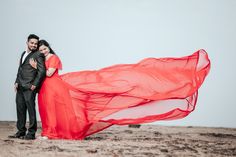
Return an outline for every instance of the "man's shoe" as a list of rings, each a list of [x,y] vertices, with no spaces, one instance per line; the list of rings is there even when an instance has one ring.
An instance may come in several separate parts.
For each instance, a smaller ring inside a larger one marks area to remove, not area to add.
[[[27,134],[26,137],[25,135],[23,139],[26,140],[32,140],[36,139],[35,136]]]
[[[17,133],[13,135],[9,135],[8,138],[21,138],[25,136],[25,133]]]

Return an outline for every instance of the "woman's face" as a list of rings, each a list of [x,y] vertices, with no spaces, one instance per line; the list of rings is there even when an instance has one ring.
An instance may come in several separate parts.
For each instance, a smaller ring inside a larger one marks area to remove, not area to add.
[[[39,51],[45,55],[43,56],[47,56],[48,55],[50,51],[48,47],[44,45],[43,45],[39,47]]]

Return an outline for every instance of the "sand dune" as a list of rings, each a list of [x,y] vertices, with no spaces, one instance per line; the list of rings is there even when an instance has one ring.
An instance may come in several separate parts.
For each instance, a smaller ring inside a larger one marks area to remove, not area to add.
[[[143,125],[139,128],[131,128],[127,126],[114,126],[101,132],[86,138],[84,141],[68,140],[43,140],[37,139],[32,141],[28,141],[17,139],[15,140],[6,138],[8,135],[15,133],[15,122],[0,122],[0,157],[14,157],[19,156],[26,157],[24,156],[33,157],[76,157],[88,157],[92,156],[105,157],[146,157],[167,156],[171,157],[188,156],[210,156],[214,157],[231,156],[236,156],[236,128],[220,128],[198,127],[177,127],[153,125]],[[39,123],[39,129],[37,135],[38,137],[41,129]]]

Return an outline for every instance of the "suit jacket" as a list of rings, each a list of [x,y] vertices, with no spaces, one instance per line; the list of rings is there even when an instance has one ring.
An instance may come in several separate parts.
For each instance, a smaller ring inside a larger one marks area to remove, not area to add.
[[[23,63],[22,62],[23,55],[27,52],[24,51],[21,56],[17,75],[15,83],[18,83],[19,87],[25,89],[25,90],[30,89],[32,85],[36,86],[36,90],[38,91],[41,85],[41,84],[45,77],[46,76],[45,59],[44,55],[38,51],[34,51],[29,54],[28,55],[25,59]],[[33,68],[30,64],[29,62],[30,58],[32,58],[37,61],[37,69]]]

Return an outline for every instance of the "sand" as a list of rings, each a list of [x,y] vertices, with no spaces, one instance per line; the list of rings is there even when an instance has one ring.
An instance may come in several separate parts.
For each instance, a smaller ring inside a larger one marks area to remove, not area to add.
[[[9,139],[7,136],[15,133],[16,129],[15,126],[15,122],[2,122],[0,124],[0,157],[68,157],[88,157],[92,156],[105,157],[152,157],[161,156],[170,157],[189,156],[194,157],[205,156],[209,157],[236,156],[236,128],[222,128],[200,127],[178,127],[154,125],[143,125],[139,128],[131,128],[127,126],[113,126],[101,132],[91,136],[82,141],[74,140],[42,140],[38,139],[29,141],[18,139]],[[39,123],[39,128],[37,134],[38,137],[41,129]]]

